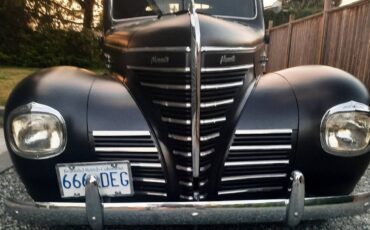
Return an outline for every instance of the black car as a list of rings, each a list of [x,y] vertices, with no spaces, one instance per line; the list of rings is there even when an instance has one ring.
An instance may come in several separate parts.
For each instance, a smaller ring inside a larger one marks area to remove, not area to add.
[[[34,202],[25,202],[14,199],[6,202],[8,211],[22,221],[62,225],[89,225],[96,229],[106,225],[226,224],[230,223],[285,222],[290,226],[296,226],[302,220],[322,219],[364,213],[369,207],[370,193],[350,194],[369,165],[370,155],[370,124],[369,93],[361,83],[346,72],[328,66],[303,66],[263,75],[266,59],[264,49],[266,41],[262,0],[105,0],[104,5],[104,35],[101,42],[110,74],[102,76],[75,67],[58,67],[42,70],[28,77],[16,87],[6,106],[5,123],[6,140],[13,163]]]

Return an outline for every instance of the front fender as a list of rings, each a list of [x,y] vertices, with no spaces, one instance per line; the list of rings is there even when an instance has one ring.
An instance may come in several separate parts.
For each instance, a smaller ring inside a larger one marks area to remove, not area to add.
[[[13,91],[6,106],[5,119],[8,122],[9,113],[18,107],[27,104],[31,102],[35,102],[49,106],[60,112],[66,122],[67,130],[67,145],[65,151],[60,155],[53,158],[42,160],[31,160],[22,158],[17,155],[8,147],[13,162],[16,169],[25,185],[28,192],[35,201],[56,201],[61,200],[55,165],[59,163],[82,162],[90,162],[96,160],[91,135],[92,130],[128,130],[132,129],[139,130],[149,130],[148,126],[136,104],[124,86],[120,83],[110,78],[99,76],[89,71],[72,67],[56,67],[43,70],[31,75],[21,82]],[[5,125],[6,132],[10,129]]]
[[[320,127],[323,116],[332,107],[352,100],[369,105],[369,94],[365,86],[350,74],[335,68],[324,66],[304,66],[284,70],[262,77],[256,89],[247,103],[236,130],[275,129],[293,129],[293,147],[290,170],[299,170],[305,175],[306,187],[306,194],[313,196],[344,195],[351,193],[368,166],[370,159],[370,153],[355,157],[342,157],[331,155],[323,150],[320,140]]]

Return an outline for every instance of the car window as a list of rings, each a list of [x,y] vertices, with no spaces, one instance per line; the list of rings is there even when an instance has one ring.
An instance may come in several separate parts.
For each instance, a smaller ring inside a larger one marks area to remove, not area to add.
[[[158,14],[158,10],[162,14],[171,14],[188,9],[191,0],[113,0],[113,19],[125,19],[137,17],[154,16]],[[256,0],[196,0],[195,5],[197,12],[211,15],[231,17],[252,18],[256,16]]]

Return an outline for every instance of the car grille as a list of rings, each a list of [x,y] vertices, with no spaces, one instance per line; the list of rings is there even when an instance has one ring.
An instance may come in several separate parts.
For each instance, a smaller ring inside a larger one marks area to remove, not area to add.
[[[151,137],[150,133],[145,131],[141,132],[132,132],[128,131],[124,132],[116,132],[112,131],[108,132],[100,131],[93,132],[94,144],[97,160],[102,161],[115,161],[126,160],[130,162],[134,186],[135,195],[144,196],[167,197],[166,186],[166,182],[162,165],[160,159],[160,155]]]
[[[144,92],[151,98],[153,104],[157,106],[161,112],[161,121],[167,126],[170,143],[169,147],[175,157],[177,171],[180,189],[180,198],[187,200],[193,200],[194,190],[192,172],[193,172],[192,161],[191,105],[191,78],[190,73],[170,73],[141,71],[136,73]],[[209,173],[216,144],[219,138],[222,125],[227,121],[228,112],[230,108],[234,103],[238,90],[244,85],[246,74],[248,74],[248,70],[237,71],[206,73],[202,73],[201,80],[201,99],[200,112],[201,116],[200,127],[201,142],[199,187],[200,199],[205,199],[207,196],[207,190],[206,186],[209,179]]]
[[[246,195],[250,194],[274,192],[282,192],[286,189],[288,181],[289,165],[292,153],[293,134],[292,130],[237,130],[224,165],[224,170],[218,195],[224,197],[238,195],[239,199],[242,194]]]

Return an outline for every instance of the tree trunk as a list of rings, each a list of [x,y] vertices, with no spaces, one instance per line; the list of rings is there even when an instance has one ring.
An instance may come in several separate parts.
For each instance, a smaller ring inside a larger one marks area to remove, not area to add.
[[[83,10],[84,8],[84,18],[83,25],[84,29],[92,29],[94,18],[94,10],[95,0],[85,0],[84,3]]]

